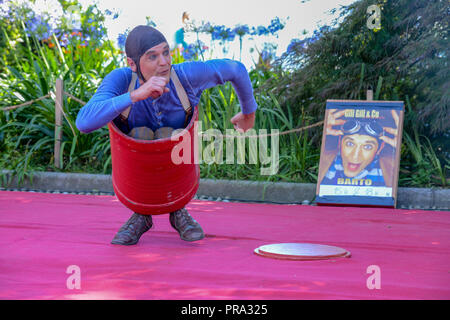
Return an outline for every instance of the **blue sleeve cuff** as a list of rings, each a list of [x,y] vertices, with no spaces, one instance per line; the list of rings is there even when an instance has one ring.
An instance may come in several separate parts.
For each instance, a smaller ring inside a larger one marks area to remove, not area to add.
[[[132,102],[131,97],[129,92],[128,92],[124,94],[113,98],[112,101],[113,107],[117,114],[118,115],[121,113],[130,106],[132,105]]]
[[[255,99],[251,99],[251,100],[244,102],[241,103],[241,107],[243,115],[244,114],[249,114],[254,113],[257,109],[258,107],[256,102]]]

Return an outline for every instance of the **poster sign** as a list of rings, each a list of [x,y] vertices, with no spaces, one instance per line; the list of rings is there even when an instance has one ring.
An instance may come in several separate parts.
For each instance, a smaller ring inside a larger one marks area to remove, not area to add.
[[[328,100],[326,107],[318,179],[316,191],[316,204],[361,205],[395,207],[396,203],[401,141],[404,112],[404,103],[400,101],[380,101]]]

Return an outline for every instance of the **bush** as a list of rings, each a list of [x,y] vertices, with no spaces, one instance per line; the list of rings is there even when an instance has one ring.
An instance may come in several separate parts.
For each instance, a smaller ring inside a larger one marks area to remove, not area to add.
[[[375,88],[375,99],[406,101],[407,109],[405,121],[399,184],[406,186],[448,186],[449,153],[448,72],[448,11],[440,1],[385,1],[381,4],[383,17],[381,29],[376,32],[368,29],[366,11],[369,1],[362,0],[342,9],[341,16],[345,18],[340,25],[325,26],[316,31],[311,38],[293,41],[287,53],[276,62],[262,52],[258,64],[249,72],[258,105],[255,127],[257,133],[262,129],[277,129],[281,132],[313,124],[323,118],[326,99],[364,99],[364,92],[369,86]],[[89,6],[77,22],[70,19],[70,12],[78,2],[61,0],[53,5],[56,11],[50,14],[33,10],[33,2],[17,1],[0,4],[0,108],[33,100],[51,93],[56,79],[64,79],[65,91],[84,101],[88,101],[104,77],[115,68],[124,66],[123,52],[107,39],[104,24],[105,15],[94,5]],[[54,123],[54,100],[44,99],[26,107],[0,113],[0,168],[13,169],[20,178],[34,170],[60,170],[53,167]],[[317,177],[322,129],[318,127],[310,130],[279,136],[279,169],[276,175],[265,176],[260,173],[261,163],[249,164],[248,154],[244,164],[202,164],[202,178],[242,179],[299,182],[316,182]],[[75,119],[82,105],[65,95],[62,151],[63,171],[111,173],[111,160],[107,127],[89,134],[80,134],[75,127]],[[229,119],[241,109],[231,83],[204,91],[199,105],[200,117],[205,129],[214,128],[224,133],[232,127]],[[285,25],[278,19],[273,19],[268,27],[237,26],[233,28],[205,24],[192,31],[197,33],[197,41],[184,50],[176,49],[172,51],[173,63],[180,63],[188,59],[203,59],[203,51],[206,47],[198,40],[198,33],[209,33],[214,41],[232,41],[237,37],[241,44],[245,35],[274,34]],[[123,33],[119,46],[126,37]]]
[[[8,7],[3,7],[0,23],[0,31],[3,35],[0,56],[1,65],[0,86],[0,108],[33,100],[46,95],[54,90],[54,84],[57,78],[63,79],[66,91],[84,101],[88,101],[104,76],[114,69],[122,65],[117,57],[119,52],[106,38],[106,30],[103,25],[104,16],[95,5],[89,6],[81,16],[76,28],[68,29],[67,23],[68,9],[76,5],[75,1],[61,1],[60,16],[51,16],[47,13],[33,10],[32,3],[10,2]],[[54,100],[46,99],[25,107],[0,113],[0,129],[2,133],[0,141],[0,167],[14,170],[21,175],[25,174],[29,168],[45,170],[56,170],[53,166],[54,126]],[[64,161],[63,168],[91,172],[104,170],[108,167],[109,147],[107,141],[108,131],[104,128],[90,135],[82,135],[75,129],[75,120],[81,105],[66,96],[64,100],[64,114],[62,152]],[[55,2],[51,8],[58,8],[59,3]]]
[[[446,185],[446,169],[449,163],[450,120],[449,103],[449,55],[448,24],[450,11],[447,4],[441,1],[418,0],[378,1],[381,11],[381,28],[373,30],[367,27],[368,16],[367,9],[374,1],[362,0],[342,8],[340,16],[342,23],[330,26],[324,26],[317,30],[312,37],[301,40],[293,40],[286,53],[274,67],[279,76],[276,80],[266,84],[265,91],[272,90],[282,105],[284,110],[290,108],[296,117],[305,111],[316,121],[323,118],[325,104],[327,99],[365,99],[366,89],[374,89],[374,100],[403,100],[407,105],[404,127],[405,137],[419,137],[403,144],[400,180],[400,185],[411,185],[411,177],[419,166],[427,168],[429,179],[415,179],[412,185]],[[420,146],[427,145],[430,140],[434,159],[419,163],[413,153],[412,142],[421,150]],[[317,131],[314,139],[319,144],[321,132]],[[436,179],[431,177],[440,176]]]

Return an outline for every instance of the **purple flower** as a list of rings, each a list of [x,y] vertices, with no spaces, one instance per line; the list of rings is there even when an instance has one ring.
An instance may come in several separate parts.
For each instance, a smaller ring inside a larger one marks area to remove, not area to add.
[[[184,60],[192,60],[197,56],[196,47],[192,44],[191,44],[182,52]]]
[[[60,37],[60,45],[63,47],[67,47],[69,43],[69,40],[68,35],[69,34],[65,33]]]
[[[267,35],[269,34],[269,30],[265,27],[263,26],[260,26],[256,27],[252,27],[251,35],[252,34],[253,35],[263,36],[261,35]]]
[[[222,33],[224,32],[225,26],[221,25],[223,26],[213,26],[211,36],[212,36],[212,40],[221,40],[222,38]]]
[[[263,61],[266,61],[271,60],[272,56],[272,53],[271,52],[267,50],[263,50],[261,53],[261,57]]]
[[[249,29],[248,25],[237,25],[233,30],[239,37],[243,37],[245,34],[249,34],[250,32],[250,27]]]
[[[214,26],[212,30],[211,37],[212,35],[212,40],[228,41],[232,41],[236,38],[236,33],[234,29],[228,28],[222,25],[223,26]]]
[[[281,20],[277,17],[274,19],[272,19],[271,23],[268,27],[268,31],[273,35],[284,28],[285,24],[281,22]]]
[[[35,35],[36,35],[39,40],[42,40],[47,39],[56,31],[52,29],[52,28],[48,22],[48,19],[44,18],[44,17],[39,15],[35,15],[33,18],[25,22],[25,30],[28,36]]]
[[[228,41],[232,41],[234,40],[236,35],[235,31],[229,28],[228,27],[225,31],[224,36],[224,40]]]
[[[128,31],[127,33],[127,31],[123,33],[121,33],[119,34],[117,40],[118,44],[121,49],[124,49],[125,47],[125,45]]]

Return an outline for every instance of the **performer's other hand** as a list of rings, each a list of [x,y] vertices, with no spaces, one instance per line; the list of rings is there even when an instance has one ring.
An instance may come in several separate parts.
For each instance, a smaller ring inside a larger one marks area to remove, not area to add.
[[[397,146],[398,127],[399,123],[399,117],[396,111],[395,110],[391,110],[391,112],[393,119],[395,123],[396,128],[387,127],[383,127],[384,131],[385,131],[393,135],[394,137],[395,138],[390,138],[386,136],[385,135],[380,137],[380,140],[382,140],[393,147],[394,148],[398,147]]]
[[[341,130],[337,130],[332,128],[334,126],[343,125],[346,121],[342,119],[338,119],[341,117],[345,115],[346,110],[344,110],[336,111],[339,109],[329,109],[327,117],[327,124],[325,130],[326,135],[330,135],[335,136],[343,135],[343,133]]]
[[[254,112],[250,114],[244,114],[240,112],[234,116],[230,121],[234,126],[235,130],[236,130],[241,133],[245,133],[249,129],[253,128],[255,120],[255,112]]]

